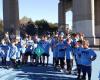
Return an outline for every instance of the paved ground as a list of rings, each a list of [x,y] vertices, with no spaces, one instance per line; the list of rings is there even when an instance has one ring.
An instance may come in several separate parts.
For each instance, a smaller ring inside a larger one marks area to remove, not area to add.
[[[50,67],[23,67],[19,69],[13,70],[9,69],[8,71],[3,71],[5,72],[1,75],[0,76],[0,80],[76,80],[75,77],[76,76],[73,76],[69,75],[69,76],[63,73],[56,71],[54,71],[53,67],[49,66]]]
[[[50,65],[48,67],[38,66],[39,67],[27,66],[23,66],[18,69],[13,69],[11,68],[7,70],[8,69],[0,68],[0,80],[76,80],[76,76],[74,75],[67,75],[59,71],[55,71],[53,67]],[[93,69],[92,80],[98,80],[98,76],[100,68],[100,51],[96,51],[96,52],[98,56],[96,60],[96,61],[93,62]],[[48,63],[52,63],[52,54],[50,57],[50,62]]]

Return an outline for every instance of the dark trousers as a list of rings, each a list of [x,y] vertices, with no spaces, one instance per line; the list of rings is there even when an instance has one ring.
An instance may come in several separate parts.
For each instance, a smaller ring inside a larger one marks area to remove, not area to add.
[[[91,66],[86,66],[82,65],[82,69],[83,77],[81,78],[86,79],[86,72],[88,75],[88,80],[91,80],[91,73],[92,71]]]
[[[10,58],[11,64],[12,62],[12,67],[16,67],[16,59],[14,59]]]
[[[81,64],[77,64],[77,68],[78,76],[80,79],[80,75],[82,71],[82,65]]]
[[[6,57],[2,57],[2,65],[6,65]]]
[[[27,51],[24,55],[25,59],[25,63],[29,62],[28,61],[28,56],[30,56],[30,63],[31,61],[31,55],[32,55],[31,51]]]
[[[32,62],[35,66],[36,65],[39,63],[38,58],[38,56],[35,52],[32,56]]]
[[[73,59],[66,59],[67,67],[67,71],[71,71],[72,69],[73,63]]]
[[[53,57],[53,66],[55,66],[56,62],[55,63],[56,60],[55,59],[57,58]]]
[[[55,57],[53,57],[53,64],[55,67],[57,60],[57,58]]]
[[[60,60],[60,65],[61,69],[64,69],[64,63],[65,65],[64,60],[66,60],[62,57],[59,57],[56,63],[57,63],[58,66]]]
[[[57,67],[59,62],[57,57],[53,57],[53,66],[56,67]]]
[[[42,54],[43,58],[43,65],[45,65],[45,59],[46,61],[45,56],[47,58],[47,62],[46,65],[48,65],[49,58],[49,54],[48,53],[44,53]]]

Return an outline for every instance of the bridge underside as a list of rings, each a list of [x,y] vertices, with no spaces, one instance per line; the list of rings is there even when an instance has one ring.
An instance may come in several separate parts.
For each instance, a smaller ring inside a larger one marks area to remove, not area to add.
[[[71,9],[73,13],[73,31],[76,32],[81,32],[85,33],[86,37],[89,37],[90,39],[90,43],[93,44],[91,43],[95,44],[95,38],[93,37],[100,37],[100,30],[99,32],[100,28],[100,15],[99,17],[100,11],[99,12],[100,4],[100,0],[59,0],[58,9],[58,18],[59,30],[61,30],[65,27],[66,23],[66,17],[65,13],[69,10]],[[12,28],[15,33],[18,29],[19,19],[19,13],[18,0],[3,0],[3,11],[4,27],[4,31],[11,31]]]
[[[100,30],[99,32],[100,28],[100,15],[99,17],[100,11],[99,12],[100,4],[100,0],[60,0],[58,6],[59,7],[58,12],[58,23],[60,28],[59,29],[59,30],[63,30],[64,26],[65,28],[66,21],[66,17],[65,15],[68,10],[71,9],[73,13],[73,31],[76,32],[83,32],[90,41],[91,46],[93,44],[95,44],[96,40],[95,42],[95,37],[100,37]]]

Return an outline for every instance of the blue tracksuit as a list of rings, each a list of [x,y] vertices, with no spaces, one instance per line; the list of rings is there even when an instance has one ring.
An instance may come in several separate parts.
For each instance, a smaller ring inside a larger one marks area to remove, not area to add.
[[[58,57],[60,58],[64,58],[65,56],[65,45],[63,41],[62,42],[58,42],[57,46],[58,48]]]
[[[5,53],[4,54],[4,50],[2,50],[1,46],[0,48],[0,57],[2,58]]]
[[[24,54],[25,54],[26,48],[24,47],[21,48],[21,53]]]
[[[32,52],[33,48],[31,45],[27,47],[25,52]]]
[[[18,50],[17,46],[13,45],[11,45],[10,48],[10,52],[9,57],[12,59],[16,59],[17,57]]]
[[[82,47],[76,47],[78,48],[74,48],[73,51],[76,62],[76,64],[82,65],[81,64],[81,59],[82,51]]]
[[[39,43],[39,45],[44,51],[44,53],[49,54],[49,51],[50,45],[48,41],[41,40]]]
[[[52,49],[53,53],[53,57],[55,58],[58,57],[58,49],[57,45],[58,41],[55,39],[54,38],[51,42]]]
[[[67,44],[66,47],[66,59],[73,59],[73,56],[71,44]]]
[[[10,48],[6,43],[5,45],[1,44],[0,46],[2,53],[2,57],[6,57],[4,58],[8,57],[10,49]]]
[[[83,48],[82,50],[81,59],[81,64],[85,66],[91,66],[92,61],[91,60],[90,61],[91,57],[96,57],[96,53],[91,49],[87,48],[88,49]]]
[[[16,57],[18,60],[21,56],[21,47],[22,49],[21,43],[17,43],[19,44],[16,44],[18,51],[16,55]]]

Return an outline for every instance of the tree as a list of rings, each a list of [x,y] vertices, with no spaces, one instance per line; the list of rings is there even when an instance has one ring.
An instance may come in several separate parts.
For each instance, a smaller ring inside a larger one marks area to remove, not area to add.
[[[43,20],[39,20],[35,21],[35,23],[38,27],[38,31],[39,35],[44,34],[44,33],[49,31],[49,24],[46,20],[42,19]]]
[[[57,26],[59,25],[56,23],[55,24],[47,22],[47,21],[43,19],[41,20],[37,20],[34,22],[31,21],[27,22],[28,23],[23,26],[25,27],[21,27],[21,31],[22,35],[24,33],[26,33],[30,35],[38,34],[39,35],[50,33],[56,32],[58,28]],[[22,20],[27,20],[26,16],[25,18],[24,16]],[[25,29],[24,30],[24,28],[25,28]]]
[[[36,34],[37,31],[35,31],[35,24],[31,22],[28,22],[26,26],[26,32],[27,34],[32,36],[32,35]]]
[[[32,19],[25,16],[24,17],[23,16],[21,20],[20,18],[20,24],[27,24],[29,22],[33,22]]]
[[[0,18],[0,32],[3,32],[3,22]]]

